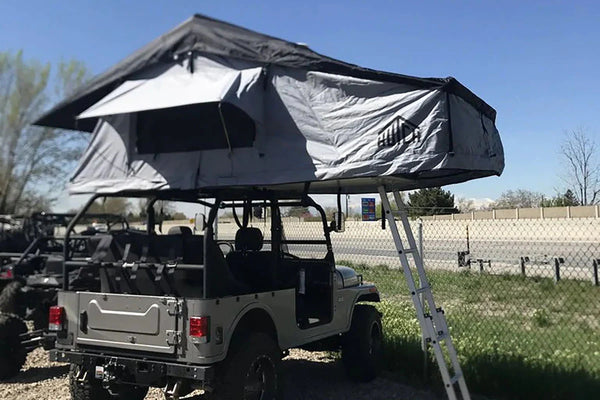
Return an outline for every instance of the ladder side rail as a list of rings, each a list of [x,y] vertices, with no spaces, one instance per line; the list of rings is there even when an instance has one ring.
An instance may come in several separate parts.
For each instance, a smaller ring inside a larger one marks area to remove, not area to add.
[[[391,210],[390,204],[385,191],[384,187],[380,186],[379,189],[379,193],[381,198],[383,210],[392,234],[394,240],[404,273],[414,305],[417,311],[417,317],[423,330],[425,327],[425,319],[423,306],[417,293],[417,290],[413,275],[401,240],[400,234],[394,220]]]
[[[398,207],[400,213],[400,217],[409,243],[410,248],[416,249],[416,241],[412,233],[412,229],[409,222],[407,208],[398,191],[393,192],[394,199]],[[438,312],[436,312],[437,307],[431,290],[426,290],[423,294],[427,302],[431,314],[438,329],[436,332],[440,333],[440,325],[442,325]],[[424,269],[421,255],[416,251],[412,253],[419,279],[423,287],[430,287],[430,283],[427,277]]]
[[[428,288],[423,291],[427,300],[430,311],[430,317],[425,317],[421,325],[424,331],[431,341],[449,399],[454,400],[456,396],[453,385],[456,381],[459,386],[463,400],[470,400],[470,395],[458,359],[457,353],[452,341],[446,319],[442,310],[436,307],[432,291],[423,266],[422,254],[415,252],[411,252],[422,286]],[[396,202],[409,245],[411,249],[416,249],[416,243],[408,217],[408,210],[398,191],[394,191],[393,195]],[[386,215],[395,241],[402,247],[400,236],[397,228],[385,189],[380,188],[380,195],[382,199],[382,204],[387,207]],[[453,382],[443,353],[439,335],[446,346],[452,364],[455,381]],[[423,310],[424,304],[417,298],[420,307],[414,306],[418,309]],[[404,257],[408,263],[405,250],[400,255]],[[414,284],[414,278],[411,270],[410,275]]]
[[[450,373],[447,367],[446,360],[444,356],[441,344],[437,339],[435,333],[436,328],[434,326],[433,320],[427,317],[425,323],[428,329],[433,335],[430,340],[430,344],[434,350],[434,353],[439,369],[449,400],[455,400],[457,399],[453,384],[452,383]],[[463,391],[463,400],[467,400],[465,397]]]

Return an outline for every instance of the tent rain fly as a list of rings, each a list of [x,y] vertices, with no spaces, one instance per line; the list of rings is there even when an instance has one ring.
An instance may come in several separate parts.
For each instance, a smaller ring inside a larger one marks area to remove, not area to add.
[[[320,55],[305,47],[201,16],[195,16],[94,79],[37,121],[38,125],[93,131],[92,140],[70,182],[71,193],[108,193],[143,190],[203,190],[227,187],[247,187],[302,190],[308,181],[312,193],[353,193],[370,192],[383,183],[389,191],[449,184],[502,173],[504,165],[503,149],[495,123],[495,111],[454,79],[417,78],[365,69]]]

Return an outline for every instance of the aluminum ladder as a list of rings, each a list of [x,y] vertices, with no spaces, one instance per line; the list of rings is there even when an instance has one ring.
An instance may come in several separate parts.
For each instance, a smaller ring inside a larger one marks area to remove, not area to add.
[[[392,195],[399,211],[393,211],[384,186],[380,186],[378,190],[381,199],[383,210],[391,231],[416,312],[417,317],[426,342],[433,348],[436,359],[449,400],[470,400],[470,395],[461,369],[458,360],[456,350],[451,339],[443,309],[436,306],[430,285],[424,270],[422,256],[417,248],[416,242],[409,223],[407,209],[398,191],[394,191]],[[408,248],[404,247],[394,216],[399,216],[403,226],[408,244]],[[419,280],[420,287],[417,287],[411,270],[408,255],[412,255]],[[444,356],[444,344],[451,362],[452,374]],[[458,393],[462,397],[457,397]]]

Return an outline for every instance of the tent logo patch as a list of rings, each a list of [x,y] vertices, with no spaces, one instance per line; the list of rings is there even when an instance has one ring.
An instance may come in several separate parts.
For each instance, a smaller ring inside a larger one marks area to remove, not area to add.
[[[391,147],[399,143],[408,143],[420,140],[420,133],[418,125],[415,124],[409,120],[401,116],[397,116],[384,127],[377,137],[378,147]]]

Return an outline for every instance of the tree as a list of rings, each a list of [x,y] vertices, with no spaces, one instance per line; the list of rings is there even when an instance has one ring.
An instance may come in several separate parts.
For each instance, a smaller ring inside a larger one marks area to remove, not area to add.
[[[456,201],[456,206],[460,212],[461,213],[465,213],[473,211],[475,211],[477,208],[473,199],[462,198],[458,198]]]
[[[126,198],[118,197],[107,197],[97,199],[89,208],[87,212],[88,214],[97,213],[105,213],[123,215],[127,215],[131,205]]]
[[[510,190],[503,192],[495,203],[493,207],[499,209],[522,208],[532,208],[539,207],[544,196],[540,193],[518,188],[517,190]]]
[[[565,168],[562,178],[568,188],[572,190],[580,205],[592,205],[600,202],[600,159],[597,154],[599,149],[596,142],[584,128],[577,128],[566,133],[560,149]]]
[[[55,198],[56,186],[60,187],[72,163],[79,158],[88,138],[80,133],[74,133],[52,128],[35,127],[30,124],[50,103],[52,96],[64,97],[87,78],[87,70],[83,64],[76,61],[62,62],[58,65],[57,72],[51,80],[51,66],[34,60],[24,60],[22,53],[0,52],[0,214],[39,210],[49,207]]]
[[[286,216],[291,217],[295,217],[299,218],[303,217],[307,215],[310,216],[310,211],[309,213],[308,207],[295,206],[291,207],[287,210]]]
[[[560,194],[550,199],[546,199],[542,200],[541,205],[543,207],[559,207],[574,206],[578,206],[579,202],[574,194],[569,188],[564,194],[560,195]]]
[[[439,187],[435,187],[433,188],[421,189],[409,194],[409,214],[412,216],[433,215],[459,213],[458,209],[454,205],[454,196],[448,191],[443,190]]]

